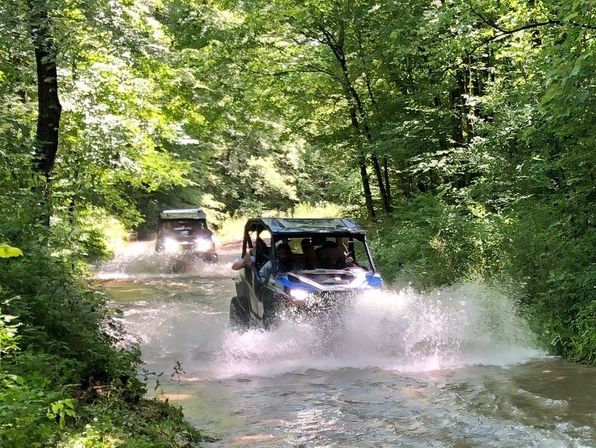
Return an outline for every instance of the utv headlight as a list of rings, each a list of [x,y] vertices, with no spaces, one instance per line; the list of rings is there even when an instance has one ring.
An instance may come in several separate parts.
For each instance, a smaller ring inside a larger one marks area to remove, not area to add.
[[[310,294],[307,290],[301,289],[291,289],[289,292],[291,297],[295,303],[302,303],[306,301],[309,298]]]
[[[206,252],[210,250],[212,246],[212,242],[210,240],[203,238],[198,238],[195,242],[195,249],[200,252]]]
[[[166,238],[164,241],[164,248],[166,252],[170,253],[174,253],[179,251],[180,250],[180,246],[178,242],[175,239],[171,238]]]

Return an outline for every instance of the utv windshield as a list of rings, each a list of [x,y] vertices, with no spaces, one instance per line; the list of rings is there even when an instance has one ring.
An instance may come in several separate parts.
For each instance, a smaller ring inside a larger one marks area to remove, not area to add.
[[[352,268],[361,268],[369,271],[374,269],[368,248],[363,236],[333,236],[317,234],[305,234],[300,236],[284,237],[276,237],[276,249],[287,243],[290,248],[294,267],[292,271],[323,269],[332,270],[338,270]]]
[[[208,232],[206,222],[205,220],[178,219],[176,220],[165,220],[161,222],[161,230],[165,233],[172,234],[187,235],[191,235],[199,233],[204,233]]]

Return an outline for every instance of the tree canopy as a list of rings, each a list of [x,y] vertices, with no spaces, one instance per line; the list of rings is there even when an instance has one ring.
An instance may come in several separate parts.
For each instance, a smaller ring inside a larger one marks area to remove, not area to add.
[[[591,1],[536,0],[483,2],[476,0],[333,1],[253,0],[153,0],[133,1],[7,0],[0,5],[0,191],[0,240],[25,248],[44,234],[52,247],[87,254],[97,253],[102,223],[113,218],[141,234],[150,234],[158,209],[173,206],[203,206],[215,220],[241,213],[290,209],[299,203],[333,202],[351,207],[351,212],[372,223],[377,249],[389,277],[414,279],[420,287],[432,287],[472,276],[513,280],[525,288],[530,315],[536,315],[546,339],[557,352],[595,360],[594,283],[594,162],[596,142],[596,50],[596,11]]]

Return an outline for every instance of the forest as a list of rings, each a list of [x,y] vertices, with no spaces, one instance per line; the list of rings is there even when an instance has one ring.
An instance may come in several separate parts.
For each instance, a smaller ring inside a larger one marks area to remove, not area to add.
[[[68,446],[188,447],[202,436],[184,422],[179,409],[143,398],[144,384],[136,376],[141,354],[124,343],[121,330],[113,323],[105,294],[92,286],[89,262],[111,256],[111,241],[122,237],[152,238],[159,210],[170,207],[202,207],[216,226],[232,219],[334,205],[366,226],[380,270],[389,284],[410,284],[422,291],[475,279],[516,292],[520,311],[550,353],[590,365],[596,362],[595,178],[596,140],[596,4],[587,0],[402,0],[388,3],[370,0],[3,0],[0,4],[0,376],[0,447]]]

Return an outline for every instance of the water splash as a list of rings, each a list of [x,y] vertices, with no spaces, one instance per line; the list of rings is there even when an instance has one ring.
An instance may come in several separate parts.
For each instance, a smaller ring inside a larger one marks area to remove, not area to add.
[[[229,277],[233,274],[230,268],[232,262],[208,263],[185,256],[176,254],[172,255],[156,254],[155,249],[155,241],[138,241],[128,243],[120,249],[113,259],[96,267],[95,279],[104,280],[116,280],[164,278],[173,278],[198,276],[207,277]]]
[[[243,333],[228,331],[225,335],[220,354],[213,367],[213,374],[218,377],[243,376],[270,376],[290,372],[303,372],[309,369],[365,368],[369,367],[406,372],[416,372],[459,367],[470,365],[495,365],[502,366],[525,362],[533,358],[545,356],[543,352],[536,348],[532,335],[523,319],[517,316],[515,301],[481,284],[471,283],[443,289],[430,295],[416,293],[411,290],[370,292],[355,299],[351,309],[339,323],[284,320],[278,328],[268,332],[253,330]]]

